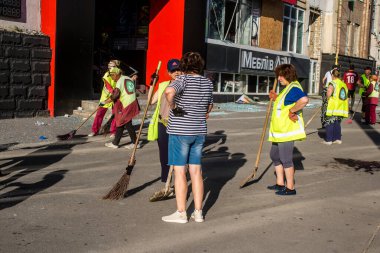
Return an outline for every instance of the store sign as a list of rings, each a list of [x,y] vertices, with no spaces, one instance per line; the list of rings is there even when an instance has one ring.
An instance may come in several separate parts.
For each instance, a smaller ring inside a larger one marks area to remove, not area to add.
[[[17,19],[21,18],[21,13],[22,15],[21,8],[21,0],[0,0],[0,16],[5,17],[11,18],[15,18]]]
[[[284,3],[287,3],[292,5],[296,5],[297,4],[297,0],[283,0]]]
[[[241,50],[241,68],[245,69],[258,70],[273,71],[278,65],[285,64],[291,64],[291,57],[290,57],[275,55],[270,54],[261,56],[262,55],[254,55],[252,51]]]
[[[308,78],[310,69],[310,59],[305,58],[301,57],[288,56],[279,54],[273,54],[260,51],[253,51],[241,49],[240,56],[240,72],[255,74],[259,74],[259,75],[274,71],[276,67],[282,64],[290,64],[294,65],[297,70],[297,74],[299,77]]]

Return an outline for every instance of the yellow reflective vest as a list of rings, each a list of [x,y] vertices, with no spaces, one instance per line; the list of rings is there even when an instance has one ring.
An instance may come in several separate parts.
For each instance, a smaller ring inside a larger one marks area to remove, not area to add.
[[[133,81],[131,78],[122,75],[118,81],[117,80],[116,86],[120,91],[120,97],[119,99],[123,106],[123,108],[125,108],[136,100],[135,86]]]
[[[364,87],[360,87],[359,91],[359,95],[362,96],[364,92],[365,92],[368,87],[370,83],[370,81],[366,76],[365,74],[362,74],[361,77],[362,78]]]
[[[105,101],[111,96],[112,92],[116,85],[116,82],[110,77],[108,72],[107,71],[103,77],[103,83],[104,83],[101,95],[100,102],[104,102]],[[107,108],[111,108],[113,104],[113,102],[111,102],[107,104],[101,107]]]
[[[330,82],[334,87],[334,89],[333,93],[328,100],[327,110],[326,112],[326,116],[335,116],[348,117],[348,90],[346,84],[338,78]]]
[[[372,97],[377,98],[379,97],[379,83],[374,81],[372,81],[372,82],[374,86],[374,88],[371,94],[368,95],[368,97]]]
[[[148,129],[148,133],[147,137],[148,141],[154,141],[158,139],[158,124],[160,119],[159,118],[161,102],[162,93],[163,94],[166,88],[170,83],[170,81],[166,81],[159,84],[159,88],[157,89],[158,99],[156,108],[152,117],[150,121]]]
[[[269,132],[269,142],[285,142],[298,140],[302,140],[306,139],[306,132],[305,134],[303,116],[301,111],[298,115],[298,120],[295,122],[289,119],[289,110],[293,107],[295,103],[285,106],[284,104],[286,95],[289,93],[292,88],[298,88],[303,90],[301,86],[297,80],[291,83],[281,91],[274,103],[271,120]]]

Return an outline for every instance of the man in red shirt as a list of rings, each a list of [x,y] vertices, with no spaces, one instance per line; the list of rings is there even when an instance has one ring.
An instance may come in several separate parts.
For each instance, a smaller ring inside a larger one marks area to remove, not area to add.
[[[353,113],[353,108],[355,101],[355,94],[356,84],[359,78],[359,75],[354,70],[354,65],[351,64],[349,67],[349,70],[344,73],[343,80],[347,86],[348,90],[349,105],[349,109],[350,113]]]

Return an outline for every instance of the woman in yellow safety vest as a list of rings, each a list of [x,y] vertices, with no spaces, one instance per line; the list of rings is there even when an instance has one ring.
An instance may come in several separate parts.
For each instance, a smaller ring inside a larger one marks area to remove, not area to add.
[[[340,74],[338,70],[334,70],[332,73],[332,80],[329,84],[328,88],[327,93],[328,104],[326,114],[326,140],[322,143],[327,145],[336,144],[341,144],[341,121],[343,118],[348,117],[348,113],[349,109],[348,104],[348,91],[347,87],[345,83],[338,78]]]
[[[117,127],[114,140],[111,142],[105,143],[106,147],[114,148],[118,148],[124,129],[126,128],[129,134],[131,140],[131,144],[125,146],[128,150],[133,148],[137,138],[135,130],[132,123],[132,119],[139,114],[140,111],[136,97],[135,88],[134,83],[132,79],[126,76],[122,75],[122,72],[119,68],[115,67],[109,71],[111,78],[117,83],[111,97],[114,104],[113,112],[115,116],[116,127]],[[137,148],[140,148],[140,143],[138,143]]]
[[[365,118],[365,123],[369,125],[373,125],[376,124],[376,107],[378,103],[379,93],[379,87],[378,78],[376,75],[372,75],[370,79],[370,83],[365,93],[363,94],[366,98],[365,109],[366,107]]]
[[[364,70],[364,72],[359,79],[358,83],[359,89],[359,95],[361,96],[362,100],[362,107],[361,122],[364,123],[366,115],[365,114],[366,108],[365,103],[366,105],[366,98],[365,94],[367,89],[370,84],[371,69],[370,67],[366,67]]]
[[[295,195],[296,191],[294,185],[294,175],[295,173],[293,161],[293,157],[294,141],[298,141],[306,139],[302,114],[302,110],[307,104],[309,100],[302,87],[298,81],[295,67],[290,64],[284,64],[276,67],[275,72],[279,82],[284,88],[278,95],[272,90],[269,96],[272,100],[275,100],[272,113],[269,134],[269,140],[272,144],[270,155],[272,161],[275,167],[276,175],[276,184],[268,187],[271,190],[276,190],[276,195]],[[286,187],[285,184],[285,177],[286,179]]]
[[[180,61],[177,59],[170,59],[167,64],[167,70],[171,80],[160,83],[157,90],[153,96],[151,104],[157,103],[154,113],[150,121],[148,129],[148,140],[153,141],[157,140],[158,145],[159,149],[159,154],[161,166],[161,181],[166,182],[168,175],[169,171],[168,160],[168,141],[169,137],[166,131],[166,128],[168,123],[170,108],[165,96],[163,98],[162,96],[167,86],[181,74],[179,66],[180,66]],[[154,91],[150,89],[148,96],[149,98]]]
[[[109,70],[114,67],[120,67],[120,61],[118,60],[111,60],[108,64],[108,71],[104,74],[103,79],[103,83],[104,83],[102,91],[98,109],[92,126],[92,132],[87,136],[91,137],[94,136],[98,134],[102,124],[102,122],[107,111],[110,107],[112,110],[113,103],[112,101],[108,103],[106,103],[106,101],[111,95],[116,85],[116,82],[112,80],[112,79],[109,73]],[[110,138],[113,138],[115,134],[116,130],[116,128],[115,119],[113,119],[111,123],[110,131],[111,133]]]

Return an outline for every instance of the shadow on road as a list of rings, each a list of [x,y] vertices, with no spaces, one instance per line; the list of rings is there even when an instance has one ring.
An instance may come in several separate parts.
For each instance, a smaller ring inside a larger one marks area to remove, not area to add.
[[[5,175],[12,173],[16,173],[15,174],[1,181],[0,182],[0,186],[6,186],[2,188],[8,187],[6,185],[20,178],[33,172],[41,170],[53,164],[58,162],[68,155],[72,152],[72,148],[77,145],[84,144],[86,140],[76,141],[71,140],[71,141],[58,142],[44,147],[32,152],[25,156],[20,157],[8,158],[1,159],[0,161],[7,161],[4,163],[0,164],[0,169],[2,174]]]
[[[0,195],[0,210],[14,206],[27,199],[33,195],[46,189],[54,185],[63,179],[65,174],[68,170],[60,170],[52,172],[45,175],[42,180],[35,183],[22,183],[18,182],[12,183],[7,185],[7,187],[19,187],[11,191]]]
[[[204,215],[207,215],[207,213],[212,207],[216,202],[219,197],[221,191],[225,184],[232,179],[233,179],[239,169],[246,163],[245,154],[241,153],[236,153],[232,154],[228,151],[228,147],[219,147],[217,151],[209,151],[204,157],[209,159],[204,159],[203,164],[203,170],[204,178],[206,178],[204,186],[204,194],[205,198],[203,210]],[[189,208],[190,210],[194,208],[193,202]],[[218,156],[214,156],[215,153]]]
[[[142,185],[129,190],[127,192],[124,196],[124,198],[126,197],[130,197],[135,194],[143,190],[147,187],[153,184],[158,181],[160,181],[161,177],[159,177],[157,178],[145,183]]]
[[[363,171],[365,172],[373,175],[375,171],[376,172],[380,172],[380,162],[378,161],[366,161],[350,159],[334,158],[334,159],[337,163],[342,164],[354,169],[356,171]]]

